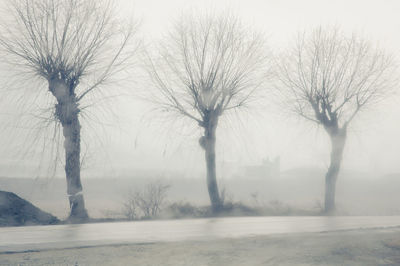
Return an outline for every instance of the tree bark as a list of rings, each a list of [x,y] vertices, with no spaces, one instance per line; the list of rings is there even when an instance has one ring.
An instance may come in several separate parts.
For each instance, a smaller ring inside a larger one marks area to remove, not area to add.
[[[205,156],[207,172],[207,186],[213,212],[216,213],[222,210],[223,203],[220,197],[216,175],[216,156],[215,152],[216,136],[216,129],[218,121],[218,115],[211,115],[205,122],[205,134],[200,140],[200,145],[204,148],[205,152]]]
[[[326,214],[333,214],[336,208],[335,203],[336,183],[340,169],[342,160],[343,152],[346,140],[346,127],[339,129],[335,132],[330,134],[331,144],[331,152],[330,165],[327,173],[325,179],[325,210],[324,210]]]
[[[50,83],[50,90],[57,99],[56,110],[56,116],[63,128],[65,156],[65,169],[67,185],[67,193],[69,198],[70,210],[69,220],[83,220],[89,218],[85,207],[80,174],[80,125],[78,116],[79,110],[75,95],[65,83],[59,80],[57,80]]]

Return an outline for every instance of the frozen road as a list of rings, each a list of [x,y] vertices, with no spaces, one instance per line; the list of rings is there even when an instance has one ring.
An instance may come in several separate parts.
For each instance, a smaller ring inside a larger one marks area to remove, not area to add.
[[[374,216],[362,217],[346,216],[344,217],[246,217],[201,219],[169,220],[130,222],[103,223],[72,225],[34,226],[0,228],[0,253],[77,247],[106,245],[111,244],[127,244],[161,242],[193,240],[205,240],[223,238],[234,238],[274,234],[287,233],[317,232],[367,228],[400,226],[400,216]]]

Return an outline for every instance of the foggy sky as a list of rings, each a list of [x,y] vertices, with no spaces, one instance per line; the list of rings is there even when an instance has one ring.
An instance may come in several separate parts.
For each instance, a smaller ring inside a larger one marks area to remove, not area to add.
[[[345,32],[356,31],[375,42],[398,58],[400,51],[400,1],[387,1],[344,0],[336,1],[306,0],[302,1],[260,0],[226,0],[214,1],[176,0],[165,1],[159,0],[119,1],[121,16],[133,15],[141,20],[140,36],[144,38],[146,44],[163,37],[167,34],[172,22],[183,12],[190,10],[197,10],[221,12],[229,10],[241,17],[245,22],[268,36],[268,45],[277,54],[291,44],[299,31],[308,31],[319,25],[340,25]],[[198,144],[198,139],[202,133],[192,121],[184,120],[171,125],[171,121],[159,121],[156,113],[147,113],[152,108],[148,104],[135,98],[135,93],[144,89],[138,75],[138,82],[125,83],[124,93],[129,95],[99,103],[89,111],[94,116],[82,122],[82,138],[85,157],[84,178],[86,173],[103,177],[113,176],[130,169],[157,169],[162,171],[179,170],[187,177],[198,177],[204,170],[204,155]],[[282,170],[301,167],[327,168],[330,154],[329,140],[322,128],[318,128],[313,124],[294,116],[289,117],[277,106],[265,101],[262,105],[244,112],[241,116],[222,117],[217,133],[217,164],[224,161],[242,164],[257,164],[267,157],[281,156]],[[392,95],[387,101],[373,107],[356,117],[349,130],[342,169],[364,172],[377,176],[400,171],[400,158],[398,154],[400,147],[400,105],[398,96]],[[15,109],[15,101],[1,105],[1,119],[7,121],[8,127],[0,141],[0,175],[17,172],[16,168],[27,167],[27,175],[35,175],[42,171],[36,166],[49,164],[48,157],[40,156],[44,143],[28,144],[31,152],[27,155],[21,143],[31,143],[26,140],[34,136],[22,128],[15,128],[15,124],[9,114]],[[51,105],[51,99],[44,100],[32,105],[37,110]],[[181,125],[186,122],[191,123],[187,128]],[[40,134],[50,134],[47,129]],[[3,101],[7,94],[2,94]],[[107,111],[110,106],[113,112]],[[44,86],[42,94],[46,93]]]

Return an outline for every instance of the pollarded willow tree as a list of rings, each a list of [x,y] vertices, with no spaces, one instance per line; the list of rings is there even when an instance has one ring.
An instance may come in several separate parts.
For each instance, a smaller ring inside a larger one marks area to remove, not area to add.
[[[347,136],[348,127],[355,117],[368,106],[372,105],[387,96],[393,85],[394,64],[390,57],[368,42],[354,35],[347,37],[337,28],[318,28],[310,34],[299,37],[295,47],[282,57],[278,66],[280,85],[279,89],[284,92],[287,101],[295,113],[308,120],[322,126],[330,137],[331,145],[330,165],[325,178],[325,213],[332,213],[335,209],[335,193],[336,183],[342,162],[342,158]]]
[[[216,171],[216,132],[219,120],[226,112],[239,108],[247,104],[261,84],[266,73],[264,66],[266,61],[263,36],[242,25],[238,18],[232,15],[225,15],[219,16],[213,15],[197,16],[192,14],[177,21],[172,31],[160,45],[158,56],[150,60],[149,73],[155,85],[158,89],[158,95],[155,96],[154,100],[162,110],[191,119],[204,130],[204,134],[199,141],[200,146],[204,148],[207,174],[207,185],[213,212],[221,210],[223,203],[218,189]]]
[[[9,63],[20,73],[29,73],[46,81],[49,93],[53,95],[56,102],[54,116],[56,121],[61,124],[64,138],[65,160],[65,169],[70,207],[70,218],[77,219],[84,219],[88,217],[83,196],[80,171],[81,133],[81,127],[79,119],[81,101],[90,93],[98,89],[117,71],[121,68],[128,56],[127,51],[136,27],[133,23],[123,27],[121,22],[116,17],[113,0],[9,0],[7,10],[8,16],[3,17],[0,39],[0,45]],[[36,89],[30,87],[26,89]]]

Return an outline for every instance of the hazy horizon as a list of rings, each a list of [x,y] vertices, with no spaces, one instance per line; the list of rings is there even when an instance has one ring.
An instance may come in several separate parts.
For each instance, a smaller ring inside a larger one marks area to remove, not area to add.
[[[138,91],[145,89],[142,76],[132,76],[132,81],[122,83],[122,91],[110,84],[110,88],[117,94],[126,95],[96,103],[82,119],[82,155],[84,159],[82,177],[95,175],[107,177],[124,170],[146,169],[166,172],[177,171],[189,176],[204,174],[204,154],[197,142],[202,133],[191,120],[174,123],[159,120],[157,113],[149,112],[153,107],[135,97]],[[315,0],[297,1],[193,1],[175,0],[166,2],[138,0],[134,2],[118,1],[121,16],[133,15],[141,20],[140,36],[144,37],[146,45],[166,35],[173,21],[184,11],[195,10],[219,13],[228,10],[238,15],[244,22],[267,34],[269,48],[277,53],[292,43],[298,32],[311,30],[320,25],[339,25],[346,32],[356,31],[377,43],[387,51],[397,57],[400,52],[400,21],[398,17],[400,1],[319,1]],[[286,107],[274,104],[272,99],[268,98],[260,105],[245,111],[239,118],[235,115],[223,116],[217,132],[217,164],[232,162],[241,165],[256,165],[266,158],[280,157],[282,171],[298,168],[327,169],[329,163],[330,143],[323,129],[295,116],[286,116]],[[21,93],[6,91],[4,100],[9,92],[14,99],[8,102],[1,101],[0,116],[4,126],[0,147],[0,175],[6,175],[20,169],[33,176],[50,176],[52,166],[50,152],[52,145],[52,126],[39,130],[35,126],[44,124],[40,118],[42,111],[54,104],[49,94],[42,102],[29,99],[28,104],[22,104],[26,109],[19,110]],[[356,118],[349,131],[343,162],[343,170],[369,173],[372,177],[400,172],[400,165],[397,152],[400,148],[400,125],[397,121],[400,114],[399,97],[390,96],[386,101],[374,106]],[[57,175],[63,177],[63,166],[59,163]],[[43,96],[48,92],[43,88],[39,88]],[[187,122],[189,126],[182,127]],[[32,141],[37,136],[38,141]]]

